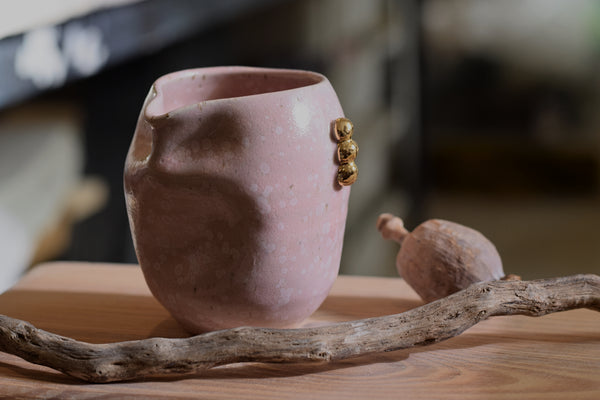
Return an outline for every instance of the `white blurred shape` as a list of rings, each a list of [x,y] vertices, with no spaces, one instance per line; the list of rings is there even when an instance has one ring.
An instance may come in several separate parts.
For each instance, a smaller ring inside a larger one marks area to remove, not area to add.
[[[66,26],[63,35],[63,48],[64,54],[69,61],[71,66],[78,72],[83,75],[90,75],[98,71],[107,61],[109,54],[107,47],[103,44],[102,37],[102,32],[97,27],[93,26],[85,27],[79,24],[70,24]]]
[[[17,282],[23,271],[30,261],[31,254],[33,249],[33,241],[31,236],[27,234],[23,225],[12,215],[5,210],[0,206],[0,240],[2,252],[2,256],[0,259],[0,293],[5,291]]]
[[[60,50],[58,43],[59,36],[57,30],[51,27],[44,27],[28,32],[23,37],[22,45],[17,49],[14,66],[17,76],[25,80],[31,80],[36,87],[43,89],[59,86],[65,82],[68,68],[67,62],[64,58]]]

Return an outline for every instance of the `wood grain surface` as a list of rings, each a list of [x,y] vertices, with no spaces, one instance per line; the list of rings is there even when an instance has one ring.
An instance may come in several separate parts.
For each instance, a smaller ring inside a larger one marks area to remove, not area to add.
[[[34,365],[13,356],[0,353],[0,396],[8,398],[96,398],[100,397],[131,398],[250,398],[271,399],[294,398],[362,399],[371,398],[446,399],[600,399],[600,313],[587,310],[576,310],[538,318],[520,317],[497,317],[481,323],[454,339],[427,347],[394,352],[323,365],[239,364],[217,368],[197,376],[96,385],[86,384],[47,368]],[[0,314],[29,321],[41,329],[93,343],[111,342],[152,337],[186,337],[186,333],[151,296],[137,266],[76,263],[56,263],[37,266],[14,288],[0,296]],[[343,276],[338,279],[325,303],[304,325],[308,326],[403,312],[421,304],[417,296],[401,279]]]

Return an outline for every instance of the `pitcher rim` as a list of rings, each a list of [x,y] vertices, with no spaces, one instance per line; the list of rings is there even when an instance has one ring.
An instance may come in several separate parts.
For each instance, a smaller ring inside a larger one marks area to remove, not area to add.
[[[144,118],[149,121],[156,121],[169,118],[174,115],[208,102],[213,103],[228,101],[242,98],[247,99],[259,96],[271,96],[292,91],[305,90],[311,87],[327,83],[328,79],[323,74],[309,70],[276,68],[238,66],[219,66],[215,67],[206,67],[185,69],[169,73],[161,76],[155,80],[151,87],[150,94],[151,98],[147,100],[143,110]],[[305,76],[313,79],[308,84],[281,90],[269,91],[261,93],[228,97],[199,101],[184,105],[162,113],[151,113],[149,109],[154,100],[164,93],[161,86],[165,83],[178,79],[187,79],[191,76],[198,75],[202,73],[208,74],[218,72],[224,75],[228,74],[245,73],[267,73],[273,75],[283,76],[287,75],[292,76]]]

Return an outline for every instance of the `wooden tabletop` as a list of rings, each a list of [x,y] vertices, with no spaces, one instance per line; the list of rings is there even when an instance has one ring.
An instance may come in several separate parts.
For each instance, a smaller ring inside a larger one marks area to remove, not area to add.
[[[430,346],[359,358],[326,365],[237,364],[214,369],[202,374],[175,378],[157,378],[131,382],[106,384],[87,384],[47,368],[31,364],[11,355],[0,353],[0,398],[94,398],[98,397],[183,398],[338,399],[372,399],[391,398],[426,399],[600,399],[600,313],[588,310],[575,310],[536,318],[516,316],[495,318],[482,322],[456,338]],[[12,289],[0,296],[0,314],[29,321],[42,329],[81,340],[95,343],[120,341],[153,337],[184,337],[188,335],[149,293],[139,267],[131,265],[72,263],[55,263],[37,266]],[[323,305],[305,324],[311,325],[399,313],[422,304],[417,296],[402,279],[340,276]]]

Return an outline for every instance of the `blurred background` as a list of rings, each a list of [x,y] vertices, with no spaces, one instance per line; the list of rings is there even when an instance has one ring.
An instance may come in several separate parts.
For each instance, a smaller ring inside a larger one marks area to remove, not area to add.
[[[5,290],[33,265],[49,259],[136,263],[127,220],[122,187],[123,164],[142,103],[153,81],[162,74],[186,68],[222,65],[242,65],[308,69],[326,74],[335,89],[347,116],[353,120],[361,150],[359,158],[360,178],[352,190],[341,273],[395,276],[396,244],[382,241],[374,226],[380,212],[391,212],[404,218],[410,230],[429,217],[453,220],[481,231],[496,244],[507,271],[531,278],[600,271],[600,84],[597,72],[600,58],[600,0],[205,0],[66,0],[57,2],[0,0],[0,266],[0,290]]]

